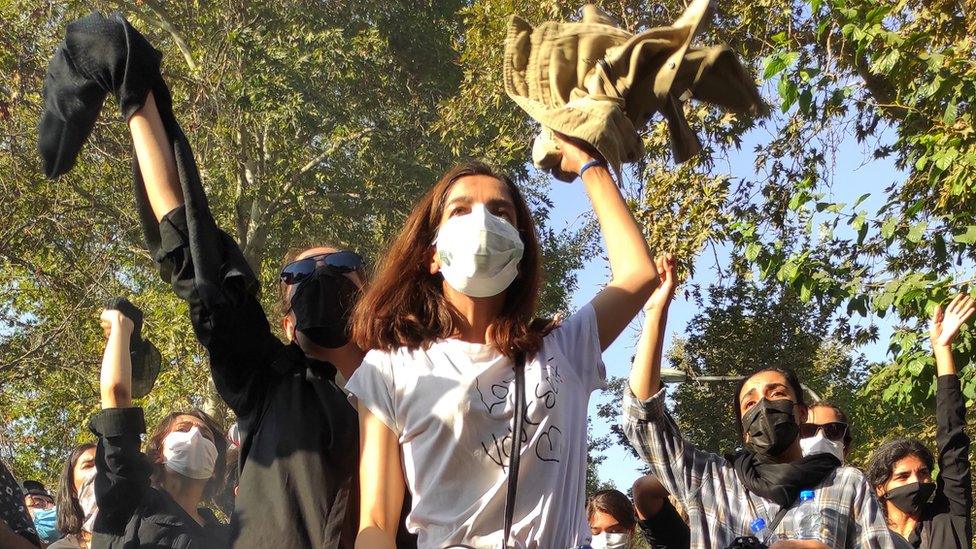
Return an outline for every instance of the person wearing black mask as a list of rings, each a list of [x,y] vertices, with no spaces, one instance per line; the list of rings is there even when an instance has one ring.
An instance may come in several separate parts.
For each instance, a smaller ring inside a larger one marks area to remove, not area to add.
[[[284,343],[274,335],[258,298],[259,282],[236,242],[216,225],[187,139],[174,116],[169,91],[159,72],[161,56],[122,16],[105,17],[96,13],[71,24],[48,69],[44,90],[45,108],[40,125],[39,146],[46,175],[54,178],[70,169],[109,92],[116,96],[132,135],[135,152],[134,190],[147,245],[164,278],[187,303],[194,332],[208,352],[215,388],[237,416],[241,434],[239,489],[230,525],[233,547],[352,547],[358,521],[357,476],[359,438],[357,413],[336,381],[337,372],[347,379],[360,363],[364,353],[347,339],[346,317],[364,282],[362,259],[357,254],[328,247],[309,248],[298,254],[281,270],[280,283],[287,311],[282,321],[288,341]]]
[[[932,481],[934,462],[931,452],[919,441],[911,439],[898,439],[887,442],[873,453],[866,472],[883,504],[889,527],[903,536],[913,547],[929,549],[971,548],[973,537],[971,519],[973,504],[973,494],[969,454],[971,441],[966,432],[965,403],[950,346],[960,327],[976,310],[976,302],[970,296],[960,295],[953,300],[944,313],[940,305],[936,308],[931,322],[930,335],[937,368],[936,414],[937,424],[936,439],[939,449],[939,472],[937,482]]]
[[[760,541],[775,549],[800,548],[899,548],[897,537],[887,530],[879,504],[863,474],[854,468],[843,467],[835,456],[826,452],[802,456],[798,425],[806,421],[807,411],[802,388],[795,374],[787,368],[765,368],[746,377],[736,391],[733,412],[745,449],[725,457],[696,448],[682,437],[677,425],[665,408],[665,393],[661,383],[660,368],[667,311],[674,292],[674,262],[670,255],[657,259],[662,282],[645,307],[646,323],[638,347],[623,404],[623,428],[631,443],[666,490],[682,504],[688,514],[692,548],[712,549],[729,547],[739,538],[756,533]],[[815,513],[808,513],[809,503],[801,508],[798,501],[802,491],[813,490]],[[812,517],[815,527],[805,523],[804,516]]]

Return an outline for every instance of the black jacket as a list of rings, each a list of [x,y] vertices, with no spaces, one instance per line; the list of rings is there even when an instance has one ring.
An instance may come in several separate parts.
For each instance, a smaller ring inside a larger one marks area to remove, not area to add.
[[[194,213],[208,219],[188,219],[190,203],[167,214],[159,225],[160,248],[151,250],[179,296],[188,302],[194,332],[209,352],[211,372],[217,391],[237,416],[242,437],[239,488],[231,521],[233,546],[252,548],[353,546],[358,514],[358,418],[345,393],[336,385],[334,365],[308,358],[297,345],[286,345],[274,336],[256,295],[257,283],[234,240],[215,227],[208,211]],[[207,231],[208,248],[196,248],[194,231]],[[213,271],[197,268],[199,252],[205,262],[216,265]],[[217,273],[219,278],[201,280],[207,271]],[[208,286],[201,292],[201,282]]]
[[[685,549],[690,547],[690,529],[688,525],[681,517],[677,510],[668,498],[665,498],[663,507],[655,516],[638,521],[639,530],[650,549]]]
[[[150,482],[152,467],[145,455],[140,451],[140,435],[146,431],[142,408],[115,408],[103,410],[94,416],[89,427],[97,437],[95,493],[98,510],[93,529],[92,548],[97,549],[107,548],[132,549],[140,547],[186,549],[217,549],[229,546],[227,525],[220,523],[209,509],[202,508],[198,511],[207,523],[201,526],[180,507],[166,492],[152,488]]]
[[[937,426],[936,438],[939,449],[939,470],[935,500],[923,510],[922,520],[907,540],[913,547],[927,549],[971,549],[973,537],[971,519],[973,496],[971,469],[969,460],[970,438],[966,433],[965,400],[962,394],[958,375],[945,375],[937,378],[937,402],[936,406]]]

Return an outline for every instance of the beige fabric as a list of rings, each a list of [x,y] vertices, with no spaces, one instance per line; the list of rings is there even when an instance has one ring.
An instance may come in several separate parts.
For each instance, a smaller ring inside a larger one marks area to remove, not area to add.
[[[754,81],[727,47],[694,48],[690,45],[709,8],[709,0],[693,0],[684,13],[672,26],[655,28],[636,35],[618,27],[613,19],[593,5],[585,5],[580,22],[547,22],[535,27],[517,16],[510,18],[504,56],[504,81],[506,93],[544,128],[533,145],[533,161],[538,167],[552,171],[559,179],[572,180],[576,174],[559,173],[558,167],[561,157],[553,138],[553,131],[588,142],[603,155],[619,177],[622,164],[636,161],[644,154],[639,133],[655,112],[660,112],[668,122],[676,161],[683,162],[698,153],[701,144],[683,116],[682,101],[691,97],[741,112],[763,112],[764,107]]]

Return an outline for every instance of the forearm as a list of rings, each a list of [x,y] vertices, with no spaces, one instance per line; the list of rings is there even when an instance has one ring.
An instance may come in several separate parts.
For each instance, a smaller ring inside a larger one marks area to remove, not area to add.
[[[182,191],[178,177],[172,148],[156,106],[154,98],[151,91],[143,107],[129,119],[129,126],[139,167],[145,186],[147,197],[157,221],[184,202]]]
[[[952,375],[957,375],[957,372],[951,350],[951,345],[939,345],[937,342],[933,341],[932,346],[936,361],[937,372],[937,376]]]
[[[638,399],[645,400],[660,390],[661,384],[660,375],[663,353],[663,335],[665,331],[667,312],[666,308],[662,310],[654,309],[647,313],[646,323],[639,340],[636,353],[630,375],[630,384],[631,390]]]
[[[126,408],[131,406],[131,359],[129,353],[129,335],[123,333],[123,329],[117,326],[110,333],[103,356],[100,383],[101,401],[102,409],[113,408]]]
[[[637,223],[606,167],[596,166],[585,171],[582,177],[584,185],[592,204],[606,244],[606,250],[612,273],[612,280],[611,284],[634,294],[636,303],[642,303],[649,295],[657,278],[657,272],[650,251]]]

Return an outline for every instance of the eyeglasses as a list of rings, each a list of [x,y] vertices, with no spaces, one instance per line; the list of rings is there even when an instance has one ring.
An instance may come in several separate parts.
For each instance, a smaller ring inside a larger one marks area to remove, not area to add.
[[[364,262],[362,257],[354,252],[346,251],[340,251],[314,255],[291,262],[284,267],[280,274],[280,281],[287,285],[294,285],[302,283],[310,277],[318,267],[323,266],[338,274],[347,274],[355,272],[361,272],[364,268]]]
[[[817,432],[822,430],[826,438],[833,441],[842,441],[846,435],[848,430],[848,424],[841,422],[832,422],[824,424],[805,423],[800,425],[799,429],[801,438],[809,438],[815,436]]]

